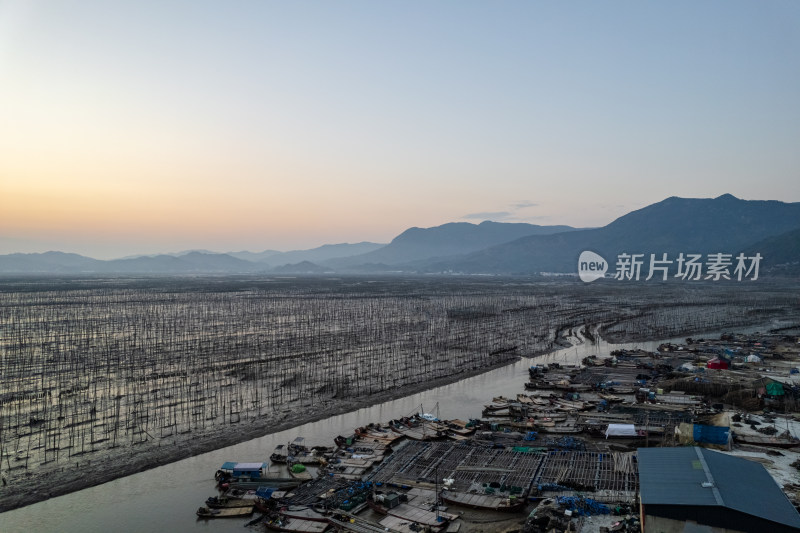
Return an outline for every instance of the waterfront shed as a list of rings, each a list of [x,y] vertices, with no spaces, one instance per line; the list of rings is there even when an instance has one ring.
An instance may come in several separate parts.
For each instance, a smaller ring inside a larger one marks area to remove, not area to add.
[[[234,478],[246,478],[257,479],[261,477],[262,469],[266,469],[268,463],[245,463],[241,462],[235,464],[232,470]]]
[[[635,428],[634,424],[626,424],[612,423],[608,425],[605,434],[606,438],[613,437],[637,437],[638,434]]]
[[[663,533],[698,531],[719,533],[736,532],[759,532],[784,533],[800,531],[800,515],[774,480],[761,464],[723,453],[698,447],[678,447],[674,448],[640,448],[637,453],[640,482],[640,512],[644,533],[658,532]]]
[[[723,359],[713,358],[707,362],[707,368],[712,369],[729,369],[729,363]]]

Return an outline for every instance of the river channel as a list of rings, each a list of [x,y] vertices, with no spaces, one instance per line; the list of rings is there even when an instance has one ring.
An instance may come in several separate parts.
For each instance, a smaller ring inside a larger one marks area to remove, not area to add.
[[[576,363],[588,355],[606,355],[616,348],[655,350],[662,341],[619,344],[610,344],[600,340],[597,344],[583,343],[532,359],[524,358],[513,364],[447,385],[272,434],[128,476],[100,485],[0,514],[0,532],[118,533],[168,531],[243,532],[243,525],[250,519],[198,520],[194,513],[209,495],[216,495],[213,474],[225,461],[266,462],[275,447],[302,435],[308,444],[330,445],[335,437],[372,422],[384,422],[417,412],[423,405],[425,412],[432,412],[437,404],[439,416],[444,419],[480,418],[483,405],[498,395],[512,396],[524,391],[524,384],[528,379],[527,368],[534,363],[558,362],[564,364]],[[683,338],[666,340],[672,342],[684,342]]]

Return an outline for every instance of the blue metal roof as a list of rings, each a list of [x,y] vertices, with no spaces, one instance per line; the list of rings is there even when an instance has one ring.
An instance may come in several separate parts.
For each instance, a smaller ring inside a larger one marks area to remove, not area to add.
[[[262,468],[266,468],[267,464],[262,462],[258,463],[254,462],[247,463],[241,462],[234,465],[233,470],[236,471],[256,471]]]
[[[714,506],[726,507],[737,511],[794,527],[800,528],[800,516],[772,477],[761,464],[734,456],[698,447],[680,447],[676,448],[641,448],[637,451],[642,505],[663,505]]]

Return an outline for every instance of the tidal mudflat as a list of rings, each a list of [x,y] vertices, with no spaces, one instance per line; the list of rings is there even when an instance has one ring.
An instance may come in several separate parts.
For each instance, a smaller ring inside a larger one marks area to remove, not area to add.
[[[524,357],[545,353],[565,343],[572,332],[600,333],[610,341],[656,339],[763,323],[772,319],[797,320],[800,304],[784,283],[733,284],[619,284],[610,280],[588,286],[572,280],[471,277],[385,277],[297,278],[216,277],[198,278],[17,278],[0,280],[0,376],[0,475],[0,512],[296,425],[467,377]]]

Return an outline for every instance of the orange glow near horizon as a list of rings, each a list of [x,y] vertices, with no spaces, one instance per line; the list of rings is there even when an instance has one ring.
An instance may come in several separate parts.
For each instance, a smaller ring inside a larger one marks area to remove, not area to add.
[[[212,3],[193,6],[193,17],[176,3],[33,2],[0,2],[0,254],[53,248],[96,254],[194,248],[221,250],[299,249],[340,242],[387,242],[409,227],[430,227],[450,222],[491,220],[546,225],[601,226],[630,211],[673,196],[713,198],[727,192],[741,198],[799,201],[797,144],[799,117],[797,56],[800,32],[784,32],[776,21],[800,21],[800,7],[789,2],[770,10],[722,9],[713,2],[702,6],[689,21],[679,9],[647,4],[632,9],[586,6],[586,17],[559,6],[514,1],[501,11],[490,5],[427,4],[415,11],[387,2],[365,9],[320,3],[311,9],[289,2],[247,3],[234,11]]]

